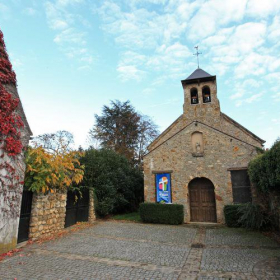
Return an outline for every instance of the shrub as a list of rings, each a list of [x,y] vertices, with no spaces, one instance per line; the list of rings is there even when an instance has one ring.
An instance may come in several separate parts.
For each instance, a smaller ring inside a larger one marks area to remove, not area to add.
[[[113,151],[104,149],[96,150],[91,148],[86,150],[83,158],[81,158],[81,162],[85,165],[85,172],[82,184],[94,189],[98,202],[96,207],[96,211],[99,216],[105,216],[109,214],[130,212],[132,211],[136,211],[139,206],[139,203],[143,201],[143,173],[137,168],[133,167],[130,163],[124,156],[120,155]]]
[[[268,215],[263,211],[259,205],[250,203],[245,203],[247,204],[230,205],[226,205],[224,208],[225,221],[227,226],[230,227],[241,227],[249,229],[254,229],[258,230],[267,228],[270,224],[270,220]]]
[[[175,225],[182,224],[184,220],[184,209],[183,205],[177,204],[171,204],[149,203],[143,203],[141,204],[140,205],[140,216],[142,221],[147,223],[166,224],[171,224]]]
[[[239,220],[241,215],[238,210],[240,205],[236,204],[237,205],[226,205],[224,208],[224,213],[226,225],[229,227],[240,227]]]
[[[259,191],[266,193],[270,191],[280,191],[280,140],[277,140],[271,148],[270,150],[258,156],[249,163],[248,170],[251,182],[255,184]]]
[[[25,154],[26,169],[25,174],[25,188],[34,192],[40,192],[45,193],[48,191],[53,191],[54,189],[58,189],[62,190],[71,189],[82,181],[84,173],[84,166],[80,164],[80,158],[82,155],[82,153],[75,151],[69,151],[63,150],[59,152],[54,153],[50,153],[40,146],[33,148],[29,147]]]
[[[242,227],[250,229],[254,229],[259,230],[267,228],[270,224],[270,220],[268,215],[263,211],[259,205],[250,203],[245,203],[247,204],[239,205],[238,208],[238,212],[240,216],[238,222],[240,225]]]

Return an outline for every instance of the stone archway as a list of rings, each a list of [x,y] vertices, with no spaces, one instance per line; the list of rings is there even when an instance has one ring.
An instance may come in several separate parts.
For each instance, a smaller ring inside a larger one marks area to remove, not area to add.
[[[213,183],[209,179],[205,178],[194,178],[189,184],[189,196],[190,206],[191,222],[217,222],[216,209],[216,205],[214,187]]]

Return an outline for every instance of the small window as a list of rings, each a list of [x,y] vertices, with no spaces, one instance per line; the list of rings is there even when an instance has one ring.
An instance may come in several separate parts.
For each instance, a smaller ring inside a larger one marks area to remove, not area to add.
[[[198,96],[198,92],[196,88],[192,88],[191,91],[191,104],[197,104],[199,103]]]
[[[202,91],[203,99],[203,103],[207,103],[211,102],[211,97],[210,88],[208,86],[204,86],[206,87],[203,87]]]
[[[250,202],[252,201],[251,192],[251,187],[250,180],[248,175],[247,170],[232,170],[231,173],[232,188],[233,198],[233,202],[237,204],[240,203],[245,203]]]

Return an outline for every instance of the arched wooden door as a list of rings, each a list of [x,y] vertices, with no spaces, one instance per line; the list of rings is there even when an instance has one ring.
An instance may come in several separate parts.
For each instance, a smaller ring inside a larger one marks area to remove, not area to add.
[[[214,186],[212,182],[208,179],[204,178],[194,178],[189,184],[190,209],[191,215],[191,222],[217,222],[216,213],[216,204],[215,199]]]

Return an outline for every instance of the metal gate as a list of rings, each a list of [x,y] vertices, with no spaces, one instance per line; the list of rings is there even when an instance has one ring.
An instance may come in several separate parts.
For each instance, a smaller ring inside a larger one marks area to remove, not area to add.
[[[29,191],[23,191],[21,206],[20,218],[19,223],[18,234],[18,238],[17,242],[19,243],[28,240],[29,228],[31,213],[32,204],[33,192]]]
[[[65,223],[65,227],[68,227],[77,223],[78,222],[88,221],[89,211],[89,191],[87,190],[82,192],[82,196],[77,192],[68,191],[67,195],[66,214]]]

